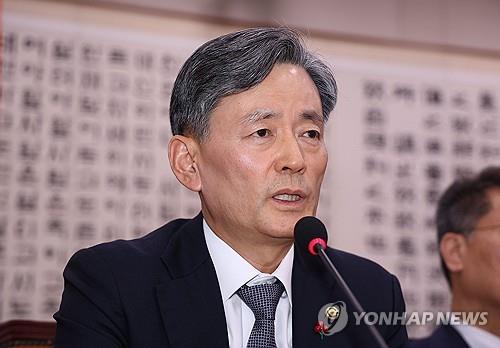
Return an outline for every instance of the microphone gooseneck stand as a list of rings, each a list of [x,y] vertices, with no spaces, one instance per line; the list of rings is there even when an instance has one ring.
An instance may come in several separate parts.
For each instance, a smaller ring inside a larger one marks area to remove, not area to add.
[[[322,245],[320,243],[316,243],[313,247],[314,250],[330,273],[342,288],[358,313],[365,313],[361,305],[344,280],[325,252]],[[366,325],[380,348],[389,348],[377,329],[372,325]]]

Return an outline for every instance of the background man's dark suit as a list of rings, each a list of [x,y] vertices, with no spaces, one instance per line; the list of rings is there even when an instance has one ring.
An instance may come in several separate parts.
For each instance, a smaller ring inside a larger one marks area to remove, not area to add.
[[[80,348],[119,347],[184,347],[229,347],[223,304],[214,267],[205,242],[201,214],[191,220],[175,220],[144,237],[133,241],[115,241],[80,251],[71,258],[64,273],[65,288],[60,309],[54,316],[58,323],[56,347]],[[342,300],[350,306],[344,295],[320,266],[317,259],[302,256],[296,249],[292,277],[293,347],[373,347],[373,341],[366,333],[366,328],[354,326],[354,315],[349,315],[349,323],[343,331],[322,339],[312,330],[317,321],[318,311],[324,304]],[[392,311],[403,312],[405,308],[399,284],[396,278],[374,263],[362,258],[329,248],[328,253],[367,311]],[[380,327],[382,334],[391,347],[402,347],[407,341],[406,329],[402,326]]]
[[[418,340],[415,340],[410,343],[409,348],[470,348],[467,344],[456,330],[452,326],[444,325],[437,328],[432,334],[432,335],[426,338]]]

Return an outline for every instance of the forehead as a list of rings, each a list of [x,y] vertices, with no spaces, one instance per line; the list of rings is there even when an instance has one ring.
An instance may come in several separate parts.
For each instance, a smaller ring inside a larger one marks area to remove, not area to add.
[[[249,89],[240,93],[228,96],[221,99],[216,107],[212,112],[212,116],[222,113],[230,113],[233,118],[240,118],[246,115],[258,115],[265,111],[265,113],[277,115],[284,114],[313,114],[322,115],[322,108],[319,93],[315,84],[307,72],[301,67],[290,64],[277,64],[263,81]],[[257,117],[259,120],[263,117]]]
[[[271,70],[264,80],[249,90],[255,89],[257,87],[263,88],[268,87],[273,87],[280,84],[297,83],[301,84],[305,87],[312,86],[316,87],[310,76],[304,68],[300,66],[286,63],[287,64],[276,64]]]

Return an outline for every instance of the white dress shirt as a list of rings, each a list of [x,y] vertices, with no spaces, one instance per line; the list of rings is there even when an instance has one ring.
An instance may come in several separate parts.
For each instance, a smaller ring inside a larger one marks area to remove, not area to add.
[[[274,282],[276,278],[280,280],[284,286],[285,290],[277,306],[275,321],[275,327],[276,343],[278,348],[292,348],[292,319],[291,284],[294,248],[290,249],[276,270],[271,274],[262,273],[256,269],[211,230],[207,223],[203,220],[204,233],[208,249],[216,271],[222,297],[227,327],[230,348],[245,348],[255,321],[254,315],[250,308],[245,304],[235,292],[244,284],[251,286],[269,282]]]
[[[496,348],[500,347],[500,337],[493,334],[481,328],[469,325],[454,325],[453,327],[457,330],[462,337],[471,348]]]

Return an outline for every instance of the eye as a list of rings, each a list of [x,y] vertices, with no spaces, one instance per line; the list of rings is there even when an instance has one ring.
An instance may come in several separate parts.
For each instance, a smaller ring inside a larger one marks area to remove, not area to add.
[[[321,134],[320,133],[319,131],[315,130],[309,130],[304,133],[304,134],[306,137],[314,139],[319,139]]]
[[[252,134],[258,137],[262,137],[261,138],[271,135],[269,134],[271,133],[269,129],[260,129],[255,132]]]

